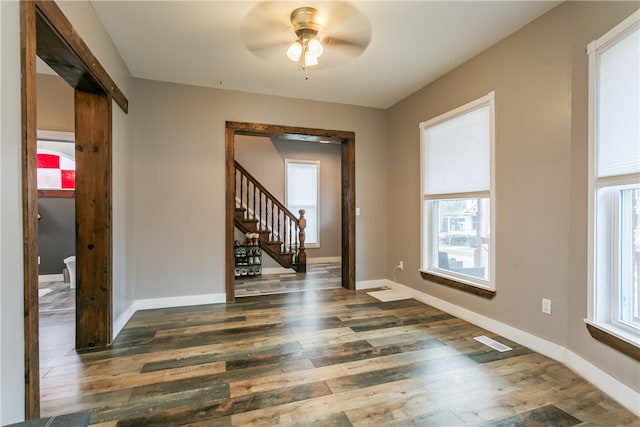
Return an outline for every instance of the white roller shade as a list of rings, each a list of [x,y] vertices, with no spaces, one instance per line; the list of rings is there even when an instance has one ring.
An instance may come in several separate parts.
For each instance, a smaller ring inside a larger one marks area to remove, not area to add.
[[[597,127],[597,177],[604,177],[636,173],[640,173],[640,31],[637,29],[619,40],[609,48],[600,52],[598,64],[598,109],[596,113]]]
[[[428,126],[423,129],[424,149],[424,181],[423,185],[424,193],[428,195],[485,191],[490,190],[490,107],[487,105],[432,126]]]
[[[318,186],[317,179],[317,164],[313,163],[303,164],[305,163],[288,163],[287,203],[290,205],[316,205],[318,199],[317,190]]]

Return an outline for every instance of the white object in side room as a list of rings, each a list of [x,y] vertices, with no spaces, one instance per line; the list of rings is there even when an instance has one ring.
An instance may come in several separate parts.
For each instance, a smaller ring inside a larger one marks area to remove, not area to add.
[[[71,256],[64,259],[64,262],[69,272],[70,288],[75,288],[76,286],[76,258],[75,256]]]

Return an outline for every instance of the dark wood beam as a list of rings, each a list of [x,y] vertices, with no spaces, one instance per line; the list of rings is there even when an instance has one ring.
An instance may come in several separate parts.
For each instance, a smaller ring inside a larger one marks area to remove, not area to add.
[[[124,112],[128,112],[128,100],[112,79],[75,30],[54,1],[36,0],[35,3],[37,11],[37,55],[74,88],[86,92],[93,93],[106,92],[121,107]]]
[[[38,208],[36,185],[37,118],[36,67],[36,19],[35,4],[24,1],[21,5],[21,41],[22,97],[21,101],[22,117],[22,154],[23,230],[24,315],[25,359],[25,418],[38,418],[40,414],[40,399],[39,395],[40,381],[39,356],[38,272],[38,226],[37,222]]]
[[[112,155],[111,145],[112,117],[111,101],[103,94],[94,94],[75,90],[75,116],[76,184],[75,197],[76,219],[76,277],[77,281],[76,298],[76,348],[83,349],[109,346],[112,336],[112,267],[111,263],[112,247],[111,217],[112,187],[112,173],[111,169]]]

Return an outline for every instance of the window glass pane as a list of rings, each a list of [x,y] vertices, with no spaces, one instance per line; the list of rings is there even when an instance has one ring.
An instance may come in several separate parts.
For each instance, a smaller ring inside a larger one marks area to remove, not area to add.
[[[424,129],[424,194],[442,194],[490,190],[490,109],[488,105],[477,109],[428,128]]]
[[[619,285],[618,316],[617,320],[635,328],[640,328],[640,291],[639,286],[640,264],[640,187],[620,191],[620,270]]]
[[[640,172],[640,30],[635,30],[600,54],[599,59],[598,79],[597,136],[597,173],[599,177],[620,175]]]
[[[434,235],[438,237],[433,239],[434,267],[452,272],[489,281],[490,233],[490,198],[481,198],[479,199],[451,199],[430,202],[433,203]]]

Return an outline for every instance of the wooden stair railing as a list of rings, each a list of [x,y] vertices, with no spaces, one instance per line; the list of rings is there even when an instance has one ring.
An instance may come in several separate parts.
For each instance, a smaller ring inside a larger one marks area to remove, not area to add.
[[[263,250],[284,267],[293,269],[298,272],[306,272],[305,232],[306,222],[304,216],[305,210],[299,210],[300,218],[298,218],[292,213],[256,179],[235,160],[235,183],[234,192],[235,206],[234,225],[245,233],[257,233]]]

